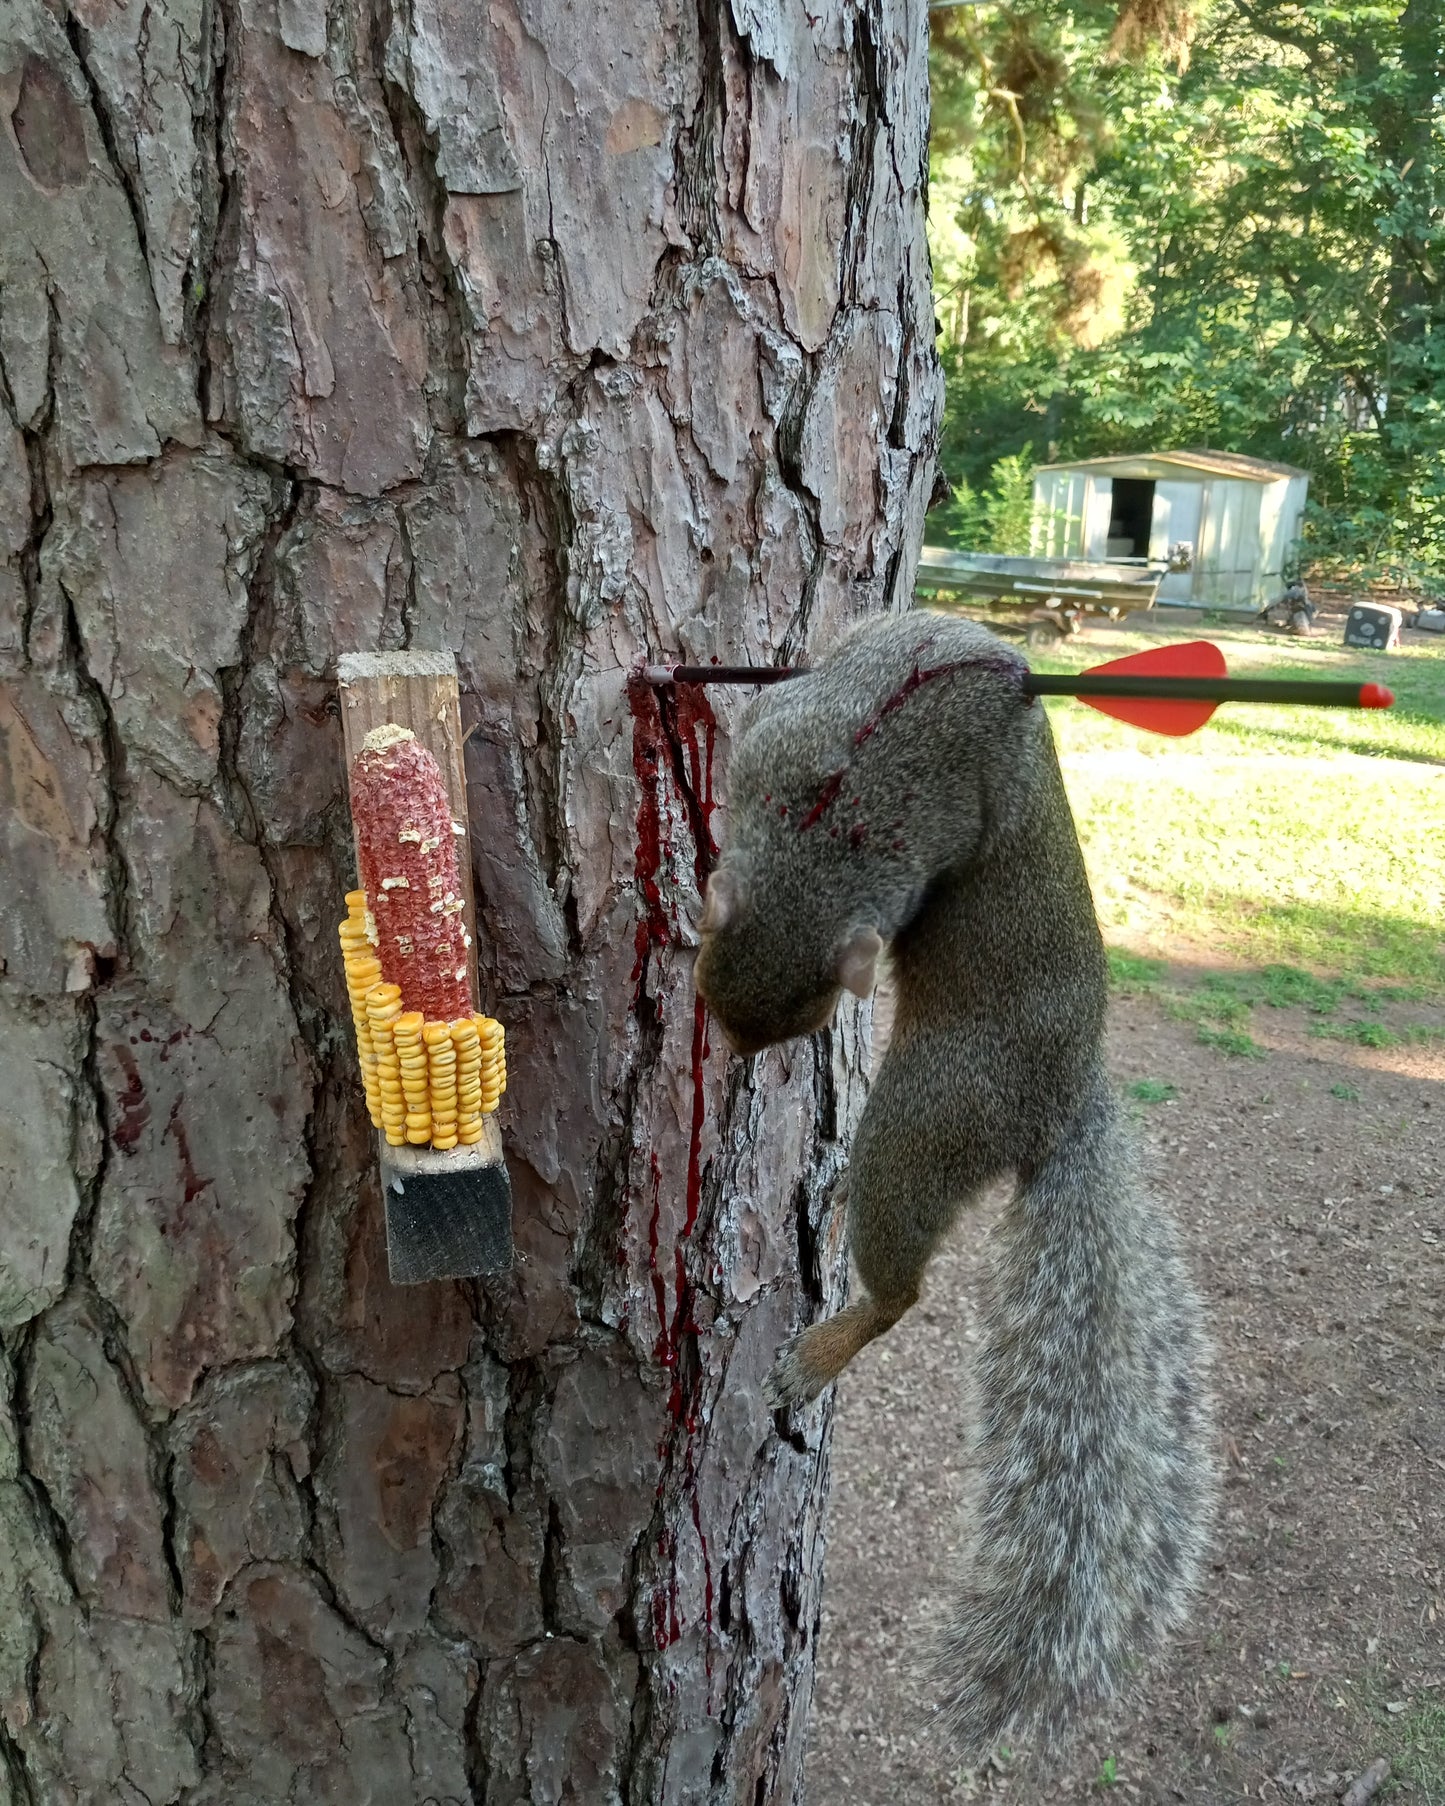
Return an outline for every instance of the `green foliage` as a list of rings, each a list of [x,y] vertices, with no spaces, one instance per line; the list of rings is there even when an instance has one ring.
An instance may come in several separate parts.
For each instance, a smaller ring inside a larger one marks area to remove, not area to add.
[[[1397,1775],[1410,1781],[1423,1795],[1427,1806],[1432,1802],[1445,1802],[1445,1704],[1421,1694],[1390,1726],[1394,1746],[1392,1767]]]
[[[1110,981],[1114,988],[1124,994],[1146,994],[1152,991],[1166,972],[1165,961],[1134,954],[1122,949],[1109,948],[1107,954]]]
[[[1032,514],[1033,464],[1028,446],[995,462],[984,490],[975,490],[966,479],[961,479],[950,502],[933,515],[930,525],[931,538],[962,550],[1009,555],[1027,555],[1030,549]]]
[[[1228,1028],[1215,1029],[1202,1022],[1197,1031],[1197,1038],[1201,1043],[1229,1056],[1261,1059],[1267,1057],[1266,1052],[1246,1031]]]
[[[1445,107],[1445,0],[1409,0],[1402,10],[1370,0],[1203,0],[1185,68],[1179,42],[1146,44],[1142,23],[1169,15],[1144,0],[1108,5],[1089,0],[1003,0],[983,11],[961,6],[935,15],[932,52],[935,116],[930,202],[942,348],[950,388],[942,454],[947,472],[980,488],[1000,461],[1031,446],[1043,460],[1203,444],[1297,463],[1312,474],[1304,553],[1312,577],[1359,574],[1445,585]]]
[[[1371,1048],[1384,1048],[1398,1043],[1400,1037],[1381,1023],[1357,1020],[1338,1023],[1323,1022],[1313,1025],[1310,1032],[1315,1037],[1350,1043]]]
[[[1170,1101],[1178,1097],[1177,1088],[1171,1083],[1153,1080],[1141,1080],[1131,1083],[1127,1088],[1127,1094],[1132,1098],[1139,1101],[1152,1104]]]

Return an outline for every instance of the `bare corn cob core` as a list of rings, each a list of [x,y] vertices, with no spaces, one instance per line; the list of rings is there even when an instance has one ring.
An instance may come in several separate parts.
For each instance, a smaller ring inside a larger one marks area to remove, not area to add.
[[[399,985],[409,1010],[420,1010],[428,1020],[453,1020],[471,1010],[467,932],[456,844],[461,827],[453,823],[445,782],[435,759],[410,730],[389,724],[369,732],[350,770],[351,808],[356,830],[361,879],[375,922],[374,938],[385,981]]]

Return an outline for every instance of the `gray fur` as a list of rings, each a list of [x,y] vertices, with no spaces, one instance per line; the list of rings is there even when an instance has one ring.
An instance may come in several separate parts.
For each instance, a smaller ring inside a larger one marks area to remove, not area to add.
[[[861,1345],[909,1308],[939,1237],[994,1178],[1015,1174],[1018,1188],[998,1230],[978,1369],[969,1557],[940,1661],[945,1713],[966,1754],[982,1755],[1005,1735],[1054,1734],[1081,1705],[1116,1689],[1136,1656],[1183,1616],[1207,1536],[1214,1495],[1200,1310],[1166,1217],[1141,1197],[1102,1061],[1107,966],[1046,715],[1018,687],[1023,662],[980,626],[919,613],[864,626],[812,673],[763,694],[748,713],[728,770],[731,831],[713,921],[705,923],[696,981],[731,1043],[742,1053],[819,1028],[833,1013],[843,964],[874,929],[890,949],[898,994],[893,1035],[855,1136],[846,1201],[850,1247],[867,1296],[785,1348],[769,1383],[776,1404],[812,1398]]]

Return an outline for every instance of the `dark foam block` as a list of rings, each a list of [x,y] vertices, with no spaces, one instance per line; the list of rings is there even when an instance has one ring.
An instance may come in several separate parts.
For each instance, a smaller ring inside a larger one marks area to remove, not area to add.
[[[461,1148],[448,1151],[392,1147],[383,1143],[380,1164],[385,1207],[390,1279],[393,1284],[406,1285],[505,1273],[513,1264],[510,1182],[500,1155],[500,1139],[493,1130],[475,1149]]]

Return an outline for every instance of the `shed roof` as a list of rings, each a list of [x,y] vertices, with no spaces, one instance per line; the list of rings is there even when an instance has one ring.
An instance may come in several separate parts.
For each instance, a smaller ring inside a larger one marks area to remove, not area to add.
[[[1150,452],[1065,461],[1036,467],[1045,470],[1087,469],[1092,470],[1118,469],[1143,462],[1166,464],[1207,473],[1264,482],[1309,475],[1303,469],[1281,462],[1266,460],[1242,454],[1205,449],[1185,449],[1176,451]]]

